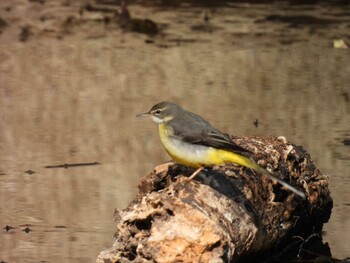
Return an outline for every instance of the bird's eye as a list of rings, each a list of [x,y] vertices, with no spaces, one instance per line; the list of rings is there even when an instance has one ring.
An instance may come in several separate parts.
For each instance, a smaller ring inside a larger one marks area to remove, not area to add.
[[[161,113],[161,109],[160,111],[159,109],[155,111],[156,114],[160,114]]]

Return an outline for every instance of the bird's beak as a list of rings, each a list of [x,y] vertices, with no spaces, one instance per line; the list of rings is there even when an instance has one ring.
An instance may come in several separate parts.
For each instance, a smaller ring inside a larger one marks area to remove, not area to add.
[[[137,114],[136,117],[148,117],[152,115],[148,112],[145,113]]]

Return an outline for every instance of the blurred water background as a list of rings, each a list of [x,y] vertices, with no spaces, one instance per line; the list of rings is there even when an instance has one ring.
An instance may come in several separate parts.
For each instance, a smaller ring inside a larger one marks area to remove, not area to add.
[[[35,27],[28,41],[18,41],[21,25],[38,23],[38,14],[55,14],[77,12],[78,5],[64,6],[58,0],[42,4],[19,0],[14,4],[4,1],[1,5],[0,17],[7,18],[8,25],[0,36],[0,226],[10,225],[15,229],[0,231],[0,260],[7,262],[93,262],[100,251],[111,246],[114,231],[113,214],[115,208],[124,208],[136,196],[138,179],[151,171],[153,167],[169,159],[162,147],[154,124],[147,120],[134,118],[136,114],[147,110],[155,103],[163,100],[174,101],[206,118],[223,131],[234,135],[285,136],[289,141],[302,146],[310,153],[317,167],[329,178],[334,204],[331,220],[325,227],[325,241],[329,242],[334,257],[344,258],[350,255],[350,200],[349,196],[350,178],[350,56],[349,49],[335,49],[332,40],[343,37],[348,40],[349,17],[341,7],[324,5],[296,7],[287,3],[271,4],[228,4],[223,6],[209,7],[212,27],[199,31],[193,26],[204,25],[201,16],[206,7],[176,7],[131,5],[129,9],[137,15],[151,17],[164,26],[164,35],[153,38],[140,34],[107,28],[99,23],[76,25],[72,31],[62,38],[40,35]],[[267,20],[257,21],[275,13],[292,14],[301,11],[342,20],[324,24],[292,26]],[[99,165],[51,169],[43,168],[50,165],[99,162]],[[28,233],[22,231],[28,223],[32,231]],[[257,118],[259,122],[258,128],[253,123]],[[3,11],[11,5],[11,11]]]

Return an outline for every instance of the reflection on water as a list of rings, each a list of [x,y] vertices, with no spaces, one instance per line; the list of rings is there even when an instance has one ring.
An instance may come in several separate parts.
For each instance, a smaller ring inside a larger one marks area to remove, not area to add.
[[[300,43],[281,48],[260,47],[258,41],[245,48],[234,47],[224,33],[209,44],[196,43],[170,48],[161,48],[131,40],[134,35],[125,35],[122,42],[113,34],[102,39],[86,39],[73,36],[62,41],[50,38],[34,39],[25,43],[14,42],[10,45],[0,37],[0,117],[0,225],[15,227],[9,231],[3,230],[0,237],[0,260],[15,262],[22,260],[29,262],[48,261],[93,262],[100,251],[110,246],[114,230],[113,217],[114,208],[124,208],[136,194],[138,179],[150,171],[156,165],[169,159],[161,146],[155,126],[151,122],[134,118],[136,114],[147,110],[159,100],[171,100],[205,117],[222,130],[236,135],[285,136],[291,141],[306,148],[319,168],[329,176],[335,204],[331,221],[326,227],[326,239],[330,244],[335,257],[345,257],[350,255],[350,243],[343,238],[350,235],[349,177],[350,147],[342,142],[350,138],[350,86],[350,52],[307,42]],[[95,162],[101,165],[48,169],[44,166]],[[28,225],[32,231],[28,233],[22,230]],[[257,118],[259,126],[252,124]]]

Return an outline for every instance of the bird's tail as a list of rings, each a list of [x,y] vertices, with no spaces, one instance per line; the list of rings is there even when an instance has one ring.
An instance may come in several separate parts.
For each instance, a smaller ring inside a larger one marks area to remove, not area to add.
[[[272,180],[276,181],[287,188],[291,191],[300,196],[304,199],[306,194],[292,186],[287,182],[271,173],[265,169],[261,167],[256,163],[252,160],[244,156],[231,152],[223,150],[221,150],[220,153],[224,162],[228,162],[237,164],[254,170],[267,176]]]

